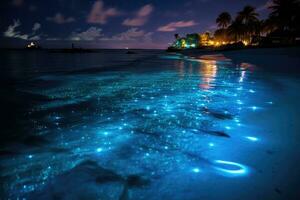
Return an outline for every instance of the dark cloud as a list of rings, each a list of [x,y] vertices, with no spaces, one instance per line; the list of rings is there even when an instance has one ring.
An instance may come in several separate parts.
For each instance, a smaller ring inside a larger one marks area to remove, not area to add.
[[[78,41],[84,40],[85,41],[89,41],[96,40],[100,39],[103,35],[102,30],[103,29],[95,27],[91,27],[85,31],[81,32],[73,32],[71,35],[69,39],[71,40]]]
[[[191,27],[197,25],[197,23],[193,21],[195,20],[192,20],[188,21],[180,21],[172,22],[158,28],[157,30],[161,32],[170,32],[175,31],[179,28]]]
[[[272,0],[269,0],[267,1],[263,4],[256,8],[257,13],[258,12],[262,12],[267,10],[272,4]]]
[[[128,18],[124,20],[122,24],[126,26],[140,26],[144,25],[147,21],[149,16],[152,12],[154,9],[154,7],[150,4],[144,6],[135,14],[137,15],[133,18]]]
[[[41,24],[39,23],[35,23],[32,29],[34,33],[35,32],[37,31],[41,28]]]
[[[66,17],[62,14],[61,13],[57,13],[52,17],[47,17],[46,19],[49,21],[51,21],[57,24],[61,24],[70,23],[75,21],[75,18],[71,17]]]
[[[107,20],[111,17],[113,17],[117,16],[121,14],[116,8],[108,8],[106,9],[105,10],[103,1],[96,1],[93,6],[88,16],[87,21],[88,23],[103,24],[107,23]]]
[[[21,33],[21,32],[17,30],[21,25],[21,23],[19,19],[18,20],[14,20],[13,24],[8,26],[7,30],[3,33],[3,36],[9,38],[15,38],[25,40],[39,40],[40,38],[40,36],[35,33],[40,29],[41,25],[39,23],[35,23],[32,28],[32,33],[28,34]]]
[[[136,40],[143,41],[152,41],[151,37],[153,33],[151,32],[146,32],[137,28],[131,28],[126,31],[115,35],[111,37],[111,40],[124,41],[138,41]]]
[[[12,0],[12,5],[15,6],[22,6],[24,2],[24,0]]]

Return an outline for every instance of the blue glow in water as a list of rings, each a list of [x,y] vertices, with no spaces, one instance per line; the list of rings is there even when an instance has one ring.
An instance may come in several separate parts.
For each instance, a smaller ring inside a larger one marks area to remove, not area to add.
[[[252,109],[254,111],[258,110],[259,108],[256,106],[251,106],[250,109]]]
[[[251,136],[247,136],[246,138],[251,141],[255,142],[258,141],[258,138]]]
[[[249,170],[247,166],[234,162],[221,160],[215,160],[214,163],[219,164],[220,164],[224,167],[219,167],[215,166],[214,168],[219,171],[223,173],[225,175],[230,175],[239,176],[248,174]],[[237,168],[235,169],[229,169],[231,168]]]
[[[106,131],[102,133],[105,135],[107,135],[110,134]]]
[[[198,168],[194,168],[191,170],[195,173],[200,173],[200,169]]]
[[[134,174],[141,174],[154,183],[148,187],[152,190],[152,185],[156,185],[156,178],[152,179],[153,174],[157,177],[166,177],[178,172],[179,179],[178,183],[191,177],[181,177],[182,172],[188,171],[190,176],[200,172],[204,174],[206,167],[213,169],[213,173],[220,173],[224,175],[244,175],[248,173],[247,167],[238,163],[220,160],[210,161],[215,159],[229,156],[233,160],[246,156],[243,145],[247,145],[239,135],[246,135],[243,129],[236,127],[241,125],[240,119],[245,119],[249,110],[254,103],[253,98],[261,92],[247,81],[251,78],[250,74],[242,82],[238,82],[240,74],[231,68],[227,68],[222,62],[211,60],[188,61],[176,55],[176,60],[171,59],[173,70],[168,69],[141,73],[117,71],[83,75],[74,74],[53,78],[54,83],[60,82],[49,89],[34,88],[34,94],[42,95],[54,101],[46,101],[33,106],[32,110],[37,110],[37,116],[44,114],[45,118],[32,119],[36,125],[32,132],[38,135],[44,133],[51,143],[49,146],[61,153],[55,151],[45,154],[45,149],[38,147],[29,150],[27,155],[33,153],[35,159],[27,160],[33,156],[15,157],[15,160],[7,160],[15,164],[6,173],[14,178],[15,174],[22,175],[27,170],[32,173],[32,164],[41,166],[34,174],[19,180],[8,183],[12,191],[17,191],[17,196],[24,191],[18,187],[25,185],[19,182],[31,182],[35,184],[35,189],[40,189],[43,182],[47,184],[48,177],[54,178],[58,175],[71,170],[81,162],[87,160],[95,160],[101,172],[101,167],[112,171],[116,174],[122,174],[122,179]],[[256,90],[255,96],[248,93],[250,86]],[[46,127],[56,122],[60,122],[52,129]],[[163,67],[165,63],[161,59],[159,67]],[[141,62],[139,69],[143,69],[145,62]],[[64,120],[60,120],[52,116],[62,116]],[[103,187],[99,183],[96,188]],[[130,193],[137,194],[134,189]],[[54,167],[48,169],[49,164]],[[245,70],[243,74],[249,72]]]
[[[182,58],[183,57],[175,55],[173,56],[161,56],[161,58],[165,59],[178,60]]]
[[[244,103],[240,100],[237,100],[237,104],[242,105]]]

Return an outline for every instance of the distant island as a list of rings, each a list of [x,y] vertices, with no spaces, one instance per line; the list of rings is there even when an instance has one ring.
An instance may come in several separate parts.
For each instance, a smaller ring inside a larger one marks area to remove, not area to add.
[[[179,34],[175,34],[175,41],[168,47],[168,51],[178,51],[188,49],[219,49],[223,50],[230,49],[238,49],[248,47],[265,47],[288,46],[300,45],[300,4],[298,0],[273,0],[268,7],[271,11],[268,18],[264,20],[260,20],[258,17],[259,15],[254,7],[248,5],[244,7],[242,11],[238,12],[235,18],[233,19],[229,12],[222,12],[217,18],[216,21],[218,28],[213,34],[209,32],[188,34],[184,37],[179,36]]]

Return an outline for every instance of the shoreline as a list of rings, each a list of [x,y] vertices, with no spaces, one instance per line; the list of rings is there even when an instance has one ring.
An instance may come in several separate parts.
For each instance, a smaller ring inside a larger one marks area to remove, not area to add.
[[[246,63],[257,66],[258,68],[268,72],[279,73],[288,73],[293,74],[299,76],[300,74],[300,46],[293,46],[293,47],[261,48],[250,48],[230,50],[209,50],[195,49],[186,51],[176,52],[185,56],[195,57],[198,58],[204,55],[222,55],[232,60],[236,64],[240,65],[242,63]]]

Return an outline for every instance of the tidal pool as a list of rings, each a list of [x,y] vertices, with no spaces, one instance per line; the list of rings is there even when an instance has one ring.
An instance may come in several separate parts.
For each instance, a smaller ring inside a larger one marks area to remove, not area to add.
[[[8,120],[14,119],[12,127],[6,124],[2,135],[1,160],[1,196],[6,199],[183,199],[298,199],[297,189],[300,184],[299,129],[300,110],[298,106],[300,95],[297,91],[300,87],[300,78],[286,74],[277,74],[262,70],[257,64],[237,61],[221,54],[190,56],[160,52],[143,52],[125,57],[123,52],[107,52],[115,61],[105,60],[102,52],[89,55],[50,55],[46,53],[40,53],[26,62],[27,69],[22,69],[22,56],[8,57],[8,66],[13,66],[13,70],[7,67],[7,75],[14,82],[13,91],[8,87],[3,86],[2,100],[7,104]],[[57,63],[45,63],[57,56],[63,60]],[[71,58],[81,56],[81,60],[75,61],[77,67],[72,67]],[[61,64],[69,66],[60,68]]]

